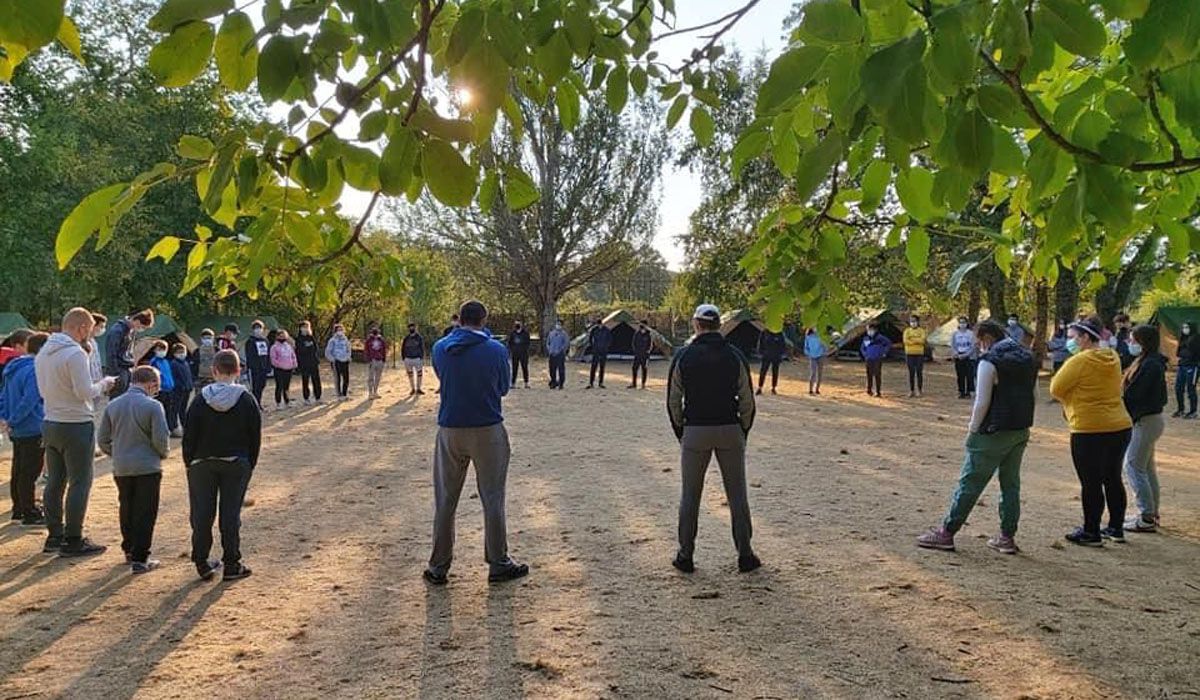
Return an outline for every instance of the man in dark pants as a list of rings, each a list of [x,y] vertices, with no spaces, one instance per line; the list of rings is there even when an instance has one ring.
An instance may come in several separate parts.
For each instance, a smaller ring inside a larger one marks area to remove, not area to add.
[[[590,389],[596,384],[597,374],[597,368],[599,371],[599,387],[604,389],[604,378],[607,355],[612,343],[612,330],[603,324],[602,319],[597,318],[588,332],[588,343],[592,357],[590,372],[589,385],[585,388]]]
[[[515,387],[518,375],[518,368],[521,371],[525,388],[529,388],[529,372],[528,367],[531,339],[528,330],[524,328],[523,323],[519,320],[515,322],[513,330],[507,338],[507,346],[511,360],[512,370],[511,384]]]
[[[652,346],[652,336],[645,320],[638,322],[638,327],[632,339],[633,360],[632,369],[632,382],[628,388],[637,388],[638,371],[641,370],[641,385],[644,390],[646,384],[648,368],[648,362]]]
[[[215,356],[213,365],[214,383],[206,386],[188,410],[182,447],[187,476],[192,534],[192,559],[202,580],[210,580],[218,569],[224,567],[223,580],[228,581],[248,577],[252,571],[241,562],[240,516],[248,484],[258,461],[261,443],[261,414],[259,406],[237,381],[241,367],[236,352],[225,350]],[[223,553],[222,561],[208,559],[212,544],[212,528],[214,519],[218,520]]]
[[[771,393],[776,395],[780,366],[787,350],[787,342],[783,334],[764,329],[760,334],[758,344],[758,351],[761,357],[760,375],[759,376],[757,394],[761,395],[768,368],[770,369],[772,378]]]
[[[320,373],[321,348],[314,335],[309,321],[303,321],[299,327],[299,332],[296,339],[296,349],[298,369],[302,384],[302,393],[305,404],[310,404],[310,383],[311,385],[312,398],[317,403],[321,403],[322,397],[322,389]]]
[[[143,309],[117,321],[109,329],[106,337],[104,367],[104,375],[116,378],[113,388],[109,392],[109,398],[116,398],[129,387],[130,372],[136,363],[132,355],[133,342],[135,334],[154,325],[154,312],[150,309]]]
[[[69,310],[62,321],[62,332],[52,334],[35,358],[35,372],[38,389],[44,401],[45,420],[43,426],[47,481],[44,491],[44,509],[49,534],[42,551],[68,557],[95,555],[105,551],[107,547],[92,543],[82,532],[94,475],[95,439],[94,400],[111,390],[117,379],[111,375],[93,383],[87,355],[82,346],[91,339],[95,321],[88,310],[79,307]]]
[[[672,565],[686,574],[694,571],[693,554],[705,474],[714,451],[720,468],[730,512],[734,539],[738,552],[738,570],[744,573],[760,568],[761,562],[751,547],[752,526],[748,499],[745,466],[746,441],[755,416],[755,403],[749,366],[744,356],[720,334],[720,311],[712,304],[702,304],[694,311],[693,326],[696,334],[691,343],[674,356],[669,376],[668,411],[672,427],[681,445],[682,490],[678,529],[679,549]]]
[[[262,396],[267,380],[272,371],[269,354],[269,343],[266,337],[264,324],[256,319],[251,326],[251,335],[245,344],[245,356],[251,384],[251,390],[255,399],[261,407],[262,401]]]
[[[554,329],[548,333],[545,343],[545,350],[548,355],[550,379],[549,385],[551,389],[563,389],[565,385],[565,364],[570,345],[570,339],[564,328],[561,320],[556,320]]]

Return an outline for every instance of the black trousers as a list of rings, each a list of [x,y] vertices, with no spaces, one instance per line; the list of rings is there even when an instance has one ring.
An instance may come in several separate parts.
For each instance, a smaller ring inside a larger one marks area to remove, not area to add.
[[[316,400],[320,400],[322,396],[322,390],[319,366],[301,367],[298,370],[301,379],[303,399],[308,400],[310,396],[310,381],[311,383],[312,395]]]
[[[152,540],[158,514],[162,473],[156,473],[132,476],[114,476],[119,498],[119,519],[122,538],[121,548],[131,561],[145,563],[150,555]]]
[[[262,405],[262,398],[265,388],[267,380],[267,371],[265,370],[250,370],[249,374],[251,382],[251,390],[254,397],[260,406]]]
[[[566,354],[561,355],[550,355],[548,359],[550,376],[550,388],[559,388],[565,385],[565,372]]]
[[[44,452],[41,435],[32,437],[12,438],[12,468],[10,482],[10,494],[13,504],[12,514],[14,519],[36,514],[36,482],[43,469]]]
[[[175,391],[160,391],[156,398],[163,406],[166,416],[169,430],[174,431],[179,425],[179,412],[177,408],[178,397]]]
[[[1105,433],[1072,433],[1070,439],[1071,455],[1081,486],[1081,498],[1084,517],[1084,530],[1091,534],[1099,534],[1101,521],[1106,504],[1109,512],[1109,527],[1123,528],[1127,499],[1122,477],[1122,467],[1126,450],[1131,438],[1131,428],[1120,431]]]
[[[975,378],[977,366],[977,361],[972,359],[962,358],[954,360],[958,392],[960,396],[964,396],[975,391]]]
[[[599,369],[599,382],[602,386],[604,382],[605,369],[607,360],[607,353],[595,353],[592,357],[590,372],[589,386],[595,385],[597,376],[597,369]]]
[[[876,360],[865,360],[868,393],[881,394],[882,359]]]
[[[632,384],[636,386],[638,376],[639,368],[641,372],[641,385],[645,387],[648,371],[648,366],[649,354],[645,355],[635,354],[632,364]]]
[[[923,391],[924,371],[925,358],[924,355],[906,355],[910,392],[917,391]]]
[[[528,354],[511,354],[512,374],[512,383],[515,384],[518,377],[518,367],[522,374],[524,383],[528,385],[529,375],[529,371],[528,366],[529,362],[529,358]]]
[[[248,461],[203,460],[188,466],[187,475],[192,533],[192,561],[198,565],[207,562],[213,543],[212,531],[214,519],[218,522],[223,553],[222,559],[227,567],[241,562],[240,541],[241,509],[252,471]]]
[[[772,378],[772,388],[777,387],[780,367],[783,358],[769,358],[763,357],[761,363],[758,384],[760,390],[763,386],[768,369],[770,369]]]
[[[293,371],[285,369],[276,368],[274,371],[275,389],[275,400],[276,404],[283,403],[290,403],[290,389]]]
[[[334,366],[336,390],[338,396],[343,397],[348,396],[350,375],[349,370],[350,366],[350,362],[334,361]]]

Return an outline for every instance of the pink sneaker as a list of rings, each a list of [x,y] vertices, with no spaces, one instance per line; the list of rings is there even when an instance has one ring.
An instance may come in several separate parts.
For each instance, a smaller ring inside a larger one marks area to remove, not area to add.
[[[954,535],[939,526],[930,529],[917,538],[917,546],[922,548],[942,550],[943,551],[955,551]]]
[[[1013,537],[1002,533],[1000,533],[988,539],[987,544],[992,549],[1004,554],[1016,554],[1020,551]]]

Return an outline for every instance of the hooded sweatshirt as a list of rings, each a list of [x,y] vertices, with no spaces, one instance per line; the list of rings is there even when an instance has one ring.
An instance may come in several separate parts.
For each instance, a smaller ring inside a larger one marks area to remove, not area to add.
[[[316,338],[312,334],[302,333],[296,336],[296,350],[298,367],[303,369],[314,370],[318,368],[320,363],[319,348]]]
[[[297,368],[298,362],[295,350],[290,343],[284,341],[275,343],[271,346],[270,353],[270,360],[273,367],[283,370],[293,370]]]
[[[446,428],[486,427],[503,422],[501,401],[510,389],[508,354],[504,346],[484,332],[460,327],[434,345],[432,356],[434,369],[441,383],[441,402],[438,415],[438,426]]]
[[[159,357],[155,356],[149,361],[149,365],[157,369],[160,375],[160,392],[165,393],[172,393],[175,389],[175,380],[170,361],[167,357]]]
[[[36,437],[42,435],[42,422],[44,418],[43,402],[38,390],[34,366],[34,355],[23,355],[9,361],[3,368],[4,383],[0,393],[0,418],[9,424],[10,437],[23,438]]]
[[[1160,415],[1168,401],[1166,382],[1167,359],[1161,353],[1153,353],[1142,356],[1135,366],[1129,369],[1124,379],[1124,404],[1134,423],[1146,415]]]
[[[561,356],[566,354],[569,348],[570,343],[570,339],[566,331],[557,327],[547,335],[546,346],[546,351],[549,356]]]
[[[327,343],[325,351],[326,359],[331,362],[349,362],[351,359],[351,346],[348,337],[343,334],[334,334]]]
[[[45,421],[61,423],[91,423],[94,419],[94,409],[93,400],[102,394],[102,383],[92,381],[87,354],[77,341],[64,333],[59,332],[51,335],[35,358],[35,367],[38,390],[44,401]]]
[[[862,342],[862,354],[865,360],[869,361],[885,359],[892,346],[892,342],[883,334],[877,332],[873,337],[869,335],[864,335]]]
[[[158,473],[162,471],[161,460],[167,457],[169,449],[169,433],[165,411],[161,403],[148,395],[142,387],[133,385],[128,391],[110,403],[105,410],[97,434],[97,444],[104,453],[112,457],[113,476],[117,477],[134,476]]]
[[[804,348],[805,356],[811,359],[819,359],[824,357],[827,353],[827,347],[818,333],[814,332],[805,335],[804,342]]]
[[[978,353],[977,337],[970,328],[955,330],[951,338],[951,348],[955,359],[977,359]]]
[[[1102,433],[1117,432],[1132,427],[1132,422],[1122,400],[1122,374],[1118,355],[1111,348],[1096,348],[1082,351],[1070,358],[1053,378],[1050,385],[1050,394],[1061,403],[1071,432],[1076,433]]]
[[[199,461],[209,459],[226,461],[247,460],[252,468],[257,465],[261,443],[261,415],[256,401],[241,385],[217,382],[203,387],[199,399],[192,402],[186,414],[182,449],[185,465],[190,466]]]
[[[388,346],[387,342],[381,333],[369,334],[364,342],[364,359],[369,362],[377,361],[382,362],[386,361]]]

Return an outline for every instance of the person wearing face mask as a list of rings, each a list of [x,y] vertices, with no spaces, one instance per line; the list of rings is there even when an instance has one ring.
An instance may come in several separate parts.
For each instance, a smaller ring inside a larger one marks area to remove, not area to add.
[[[514,324],[513,330],[509,335],[506,342],[510,357],[512,369],[511,385],[516,386],[519,368],[522,376],[525,388],[529,388],[529,378],[528,365],[531,340],[530,334],[521,321],[517,320]]]
[[[153,309],[143,309],[115,322],[108,330],[105,343],[104,372],[106,376],[111,376],[117,378],[109,395],[110,399],[118,396],[126,390],[129,382],[129,374],[136,363],[132,353],[135,335],[153,326],[155,321]]]
[[[322,397],[322,388],[320,374],[320,347],[314,335],[309,321],[303,321],[300,325],[295,347],[297,356],[298,372],[301,379],[303,400],[306,405],[310,403],[310,384],[312,397],[316,403],[321,403]]]
[[[410,384],[410,396],[423,395],[422,383],[423,379],[423,370],[425,351],[423,338],[419,332],[415,323],[408,323],[408,332],[401,344],[401,356]]]
[[[332,364],[335,376],[336,392],[339,401],[348,398],[349,386],[349,368],[352,354],[350,342],[345,332],[344,326],[339,323],[334,326],[334,332],[327,343],[325,350],[325,358]]]
[[[1194,321],[1189,320],[1182,323],[1178,341],[1177,356],[1178,365],[1174,389],[1178,408],[1171,416],[1192,419],[1197,419],[1197,379],[1200,372],[1200,334]],[[1185,392],[1188,399],[1188,409],[1185,413],[1184,402]]]
[[[89,368],[94,381],[98,381],[104,376],[102,362],[101,353],[98,341],[107,333],[107,317],[102,314],[93,312],[92,314],[95,327],[87,349],[89,358]],[[96,408],[100,412],[100,406]]]
[[[1165,428],[1163,410],[1168,402],[1166,383],[1167,360],[1160,352],[1160,332],[1156,326],[1140,325],[1132,330],[1127,349],[1134,360],[1123,375],[1123,401],[1133,423],[1131,439],[1124,458],[1124,469],[1126,478],[1134,492],[1140,514],[1125,520],[1125,530],[1135,532],[1155,532],[1158,526],[1160,511],[1160,492],[1155,463],[1155,447]]]
[[[140,366],[132,370],[130,390],[106,407],[99,427],[97,441],[101,450],[112,458],[112,470],[118,493],[121,547],[134,575],[143,574],[158,568],[161,562],[149,558],[158,511],[162,476],[162,462],[169,454],[169,432],[163,404],[153,399],[160,390],[160,376],[154,367]]]
[[[148,357],[143,363],[156,369],[160,376],[160,389],[156,397],[164,408],[170,432],[174,435],[179,426],[177,421],[179,413],[176,409],[175,402],[175,394],[176,382],[169,357],[169,347],[165,341],[155,340],[151,346]]]
[[[632,381],[628,388],[637,388],[637,380],[639,368],[641,372],[641,387],[645,388],[648,370],[648,363],[653,343],[652,335],[646,321],[641,319],[638,324],[638,328],[632,339],[633,360],[632,367]]]
[[[87,357],[81,345],[93,336],[94,324],[90,311],[78,306],[67,312],[62,322],[62,331],[52,334],[34,360],[37,386],[44,403],[43,439],[47,479],[43,496],[48,536],[42,551],[68,557],[101,554],[106,548],[87,539],[82,532],[92,483],[95,445],[94,400],[102,394],[110,391],[117,382],[117,377],[107,376],[97,382],[92,381]]]
[[[866,333],[861,344],[861,353],[865,363],[866,369],[868,395],[881,396],[882,363],[890,351],[892,343],[885,335],[879,332],[878,324],[872,322],[868,325]]]
[[[564,328],[561,320],[556,320],[554,328],[547,337],[545,345],[548,358],[550,378],[550,389],[563,389],[565,385],[565,363],[570,344],[570,339]]]
[[[1000,532],[986,542],[992,549],[1008,555],[1019,552],[1015,539],[1020,513],[1020,467],[1034,417],[1037,367],[1031,352],[1009,336],[998,323],[988,320],[978,324],[978,343],[982,354],[977,364],[976,393],[965,446],[966,452],[958,485],[941,526],[933,528],[918,538],[917,545],[923,548],[951,551],[955,550],[954,535],[966,524],[968,516],[994,474],[998,474],[1001,494],[999,504]]]
[[[1011,314],[1008,316],[1006,329],[1009,336],[1019,343],[1025,344],[1026,334],[1026,329],[1019,323],[1019,318],[1017,314]]]
[[[1101,321],[1095,316],[1068,326],[1067,348],[1072,356],[1050,382],[1050,392],[1061,404],[1071,432],[1070,440],[1071,454],[1080,484],[1084,524],[1066,536],[1067,541],[1084,546],[1103,546],[1105,537],[1117,542],[1124,542],[1124,520],[1127,501],[1121,474],[1123,457],[1131,437],[1132,422],[1122,400],[1122,377],[1119,358],[1113,349],[1103,346]],[[1101,530],[1101,521],[1107,503],[1109,526]]]
[[[924,367],[927,338],[927,334],[920,324],[920,316],[912,315],[909,320],[909,327],[903,332],[903,340],[910,387],[910,398],[922,396],[923,392]]]
[[[787,352],[787,341],[782,332],[774,332],[769,329],[765,329],[760,333],[757,349],[761,359],[757,390],[756,394],[761,396],[768,370],[771,372],[771,394],[777,394],[777,389],[780,366]]]
[[[978,342],[975,332],[971,330],[966,317],[959,317],[957,330],[952,334],[950,345],[955,368],[959,400],[969,398],[975,391],[975,377],[977,368],[978,348]]]
[[[815,327],[809,327],[804,338],[804,353],[809,362],[809,395],[820,395],[823,372],[823,365],[828,349]]]
[[[193,373],[195,378],[194,387],[197,396],[202,389],[213,381],[212,368],[213,359],[217,351],[215,335],[212,329],[206,328],[201,331],[200,338],[200,344],[193,356]]]
[[[1134,361],[1134,357],[1129,350],[1129,344],[1131,337],[1131,324],[1128,315],[1122,312],[1115,315],[1113,319],[1114,328],[1110,340],[1110,344],[1116,351],[1121,361],[1122,371],[1126,370]]]
[[[298,365],[296,353],[290,338],[285,330],[279,330],[270,349],[270,360],[274,371],[275,389],[275,400],[276,410],[283,408],[290,408],[290,388],[292,376]]]
[[[586,388],[591,389],[596,383],[597,370],[599,370],[599,388],[604,389],[604,378],[608,352],[611,347],[613,336],[612,330],[606,326],[601,318],[596,318],[588,333],[588,343],[592,356],[589,384]]]
[[[1058,321],[1054,332],[1047,344],[1047,350],[1051,353],[1052,369],[1052,373],[1057,373],[1061,367],[1070,356],[1066,349],[1067,333],[1067,325],[1065,321]]]
[[[266,336],[265,326],[262,321],[256,320],[251,324],[251,335],[245,343],[245,355],[252,393],[256,400],[262,406],[262,397],[268,377],[273,373],[270,361],[270,344]]]
[[[230,350],[237,351],[236,340],[241,330],[235,322],[225,325],[221,336],[217,339],[216,344],[217,351],[226,350]]]
[[[385,365],[388,346],[377,324],[372,323],[369,328],[367,337],[364,341],[364,358],[368,364],[368,399],[379,399],[379,388]]]
[[[172,437],[182,438],[182,427],[188,405],[188,401],[195,386],[191,370],[188,364],[188,356],[186,348],[182,343],[173,343],[170,348],[169,362],[174,384],[174,396],[171,402],[176,415],[169,417],[168,423],[173,424]]]

